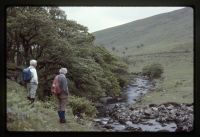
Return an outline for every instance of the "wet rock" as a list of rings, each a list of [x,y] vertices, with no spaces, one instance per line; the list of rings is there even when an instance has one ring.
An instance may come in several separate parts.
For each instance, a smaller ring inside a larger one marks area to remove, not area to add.
[[[144,114],[150,116],[152,113],[151,109],[147,108],[149,109],[145,109],[144,112]]]
[[[134,117],[131,119],[131,122],[136,124],[140,122],[142,120],[140,118]]]
[[[108,124],[110,124],[114,122],[114,120],[113,119],[109,119],[108,122]]]
[[[106,124],[106,125],[102,127],[109,129],[113,129],[114,128],[110,125],[112,124]]]
[[[147,121],[143,121],[139,123],[141,124],[151,126],[154,124],[152,123],[148,123]]]
[[[193,111],[193,106],[191,106],[187,108],[189,110],[186,110],[190,113],[194,112]]]
[[[101,103],[106,104],[108,101],[109,100],[114,98],[110,97],[101,97],[99,100]]]
[[[158,111],[162,111],[166,109],[166,108],[163,104],[159,106],[158,107]]]
[[[132,124],[132,122],[130,121],[126,121],[125,123],[126,125],[131,126]]]
[[[141,85],[143,86],[138,86],[138,88],[143,89],[145,89],[145,86]]]
[[[172,115],[176,115],[177,111],[176,109],[173,109],[168,112],[172,114]]]
[[[140,94],[141,96],[145,94],[141,92]]]
[[[120,124],[121,124],[125,125],[126,124],[126,120],[123,118],[119,118],[119,120],[118,120]]]
[[[189,132],[193,130],[193,127],[192,126],[185,123],[181,123],[183,124],[178,124],[178,129],[177,127],[176,132],[180,132],[184,131]]]
[[[163,127],[167,126],[167,124],[163,123],[161,123],[162,128]]]
[[[158,111],[158,108],[156,107],[151,107],[152,111]]]
[[[123,98],[119,98],[118,96],[117,101],[119,101],[119,102],[123,100]]]
[[[163,123],[167,121],[167,116],[161,116],[163,117],[159,117],[155,120],[158,122]]]
[[[110,118],[101,118],[101,120],[106,121],[110,120],[108,119]]]
[[[142,130],[140,127],[138,128],[133,127],[129,126],[125,128],[126,131],[130,131],[133,132],[134,131],[141,132]]]
[[[113,126],[114,131],[121,131],[125,130],[126,126],[125,128],[125,125],[115,124],[111,125]]]
[[[174,121],[176,117],[176,115],[175,114],[171,114],[170,116],[169,114],[168,121]]]
[[[100,123],[101,119],[93,119],[94,122]]]
[[[101,121],[101,124],[104,125],[108,123],[107,121]]]
[[[166,108],[169,110],[173,110],[174,108],[174,106],[170,105]]]
[[[129,84],[134,87],[139,86],[137,84],[133,83]]]
[[[134,107],[130,107],[129,110],[133,111],[134,109]]]

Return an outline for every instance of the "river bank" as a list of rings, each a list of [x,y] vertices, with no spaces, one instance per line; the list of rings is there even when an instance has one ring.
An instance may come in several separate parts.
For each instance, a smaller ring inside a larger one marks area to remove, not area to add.
[[[135,103],[139,102],[144,95],[149,92],[153,91],[155,88],[155,82],[149,80],[142,76],[139,76],[134,78],[130,85],[125,88],[122,92],[122,98],[114,101],[111,97],[104,101],[104,106],[99,107],[99,113],[98,117],[94,120],[95,126],[99,128],[103,131],[108,131],[131,132],[176,132],[183,131],[190,132],[193,128],[193,104],[180,104],[173,102],[169,102],[157,105],[155,104],[151,104],[147,106],[143,107],[136,107]]]

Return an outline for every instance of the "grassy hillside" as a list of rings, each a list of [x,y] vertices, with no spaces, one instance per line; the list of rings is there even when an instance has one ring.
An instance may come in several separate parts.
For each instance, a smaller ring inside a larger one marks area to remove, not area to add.
[[[164,68],[163,78],[157,81],[157,89],[153,92],[144,97],[139,105],[151,104],[152,103],[158,104],[164,102],[168,102],[170,101],[182,103],[189,103],[193,102],[193,10],[190,8],[184,8],[179,10],[171,12],[158,15],[144,19],[132,22],[122,25],[104,30],[93,33],[96,37],[96,43],[101,45],[105,47],[109,50],[114,54],[123,57],[129,65],[129,72],[141,72],[143,67],[149,64],[156,63],[160,63]]]
[[[57,115],[55,99],[51,97],[51,100],[45,102],[37,101],[35,103],[33,108],[26,99],[26,92],[25,88],[15,82],[8,79],[7,80],[7,127],[8,131],[93,131],[98,129],[93,129],[92,123],[91,120],[90,120],[86,118],[77,123],[77,121],[73,115],[72,112],[71,108],[67,105],[66,113],[67,123],[65,124],[60,124],[58,120],[58,115]]]
[[[192,49],[191,45],[193,42],[193,10],[190,8],[186,8],[175,11],[154,16],[140,20],[134,21],[126,24],[111,28],[99,31],[93,33],[96,37],[96,43],[104,46],[112,52],[112,47],[116,47],[113,53],[124,57],[123,51],[126,51],[125,55],[132,55],[148,53],[153,53],[171,51],[183,51],[187,50],[191,51]],[[138,48],[141,44],[144,45]],[[127,46],[127,50],[125,49]]]

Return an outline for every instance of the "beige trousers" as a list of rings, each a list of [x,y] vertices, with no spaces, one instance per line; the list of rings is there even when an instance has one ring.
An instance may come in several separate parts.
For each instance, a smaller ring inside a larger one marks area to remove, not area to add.
[[[36,92],[38,85],[34,83],[27,83],[27,97],[34,98],[35,98],[36,94]]]

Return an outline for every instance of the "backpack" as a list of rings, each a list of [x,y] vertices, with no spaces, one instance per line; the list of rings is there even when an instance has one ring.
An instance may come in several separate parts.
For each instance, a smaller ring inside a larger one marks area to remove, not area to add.
[[[59,84],[58,76],[56,76],[53,81],[51,88],[51,92],[54,94],[58,94],[62,92],[61,91]]]
[[[24,82],[30,82],[31,78],[32,78],[32,74],[29,67],[24,69],[23,68],[22,77]]]

